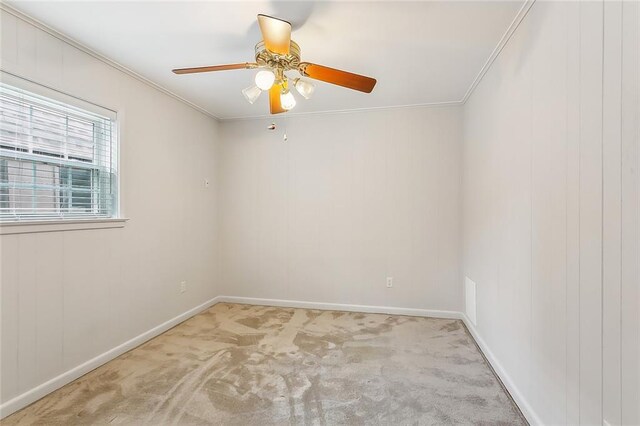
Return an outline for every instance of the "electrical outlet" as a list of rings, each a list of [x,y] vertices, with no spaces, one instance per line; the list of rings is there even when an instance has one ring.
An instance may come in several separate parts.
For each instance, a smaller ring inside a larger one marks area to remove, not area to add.
[[[182,281],[180,284],[180,293],[183,293],[187,291],[187,283],[186,281]]]
[[[386,280],[386,287],[388,288],[392,288],[393,286],[393,277],[387,277]]]

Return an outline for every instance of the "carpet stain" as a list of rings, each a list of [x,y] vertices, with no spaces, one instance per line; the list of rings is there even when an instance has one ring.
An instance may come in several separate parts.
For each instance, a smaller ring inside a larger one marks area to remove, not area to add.
[[[452,424],[525,425],[524,419],[502,387],[461,322],[457,320],[272,307],[221,303],[91,372],[1,421],[2,425],[209,425],[214,424],[237,425],[373,425]]]

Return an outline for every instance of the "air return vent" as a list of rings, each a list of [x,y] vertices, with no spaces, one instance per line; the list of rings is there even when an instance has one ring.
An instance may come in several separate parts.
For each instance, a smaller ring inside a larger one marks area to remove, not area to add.
[[[469,278],[465,276],[465,295],[466,315],[475,326],[477,324],[476,315],[476,283]]]

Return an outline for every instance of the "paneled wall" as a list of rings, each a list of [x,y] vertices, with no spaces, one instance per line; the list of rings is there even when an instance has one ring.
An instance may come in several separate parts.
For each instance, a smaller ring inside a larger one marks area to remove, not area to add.
[[[622,166],[620,174],[615,177],[620,181],[621,202],[620,213],[620,263],[610,265],[612,268],[621,267],[619,278],[619,292],[612,292],[611,297],[607,302],[614,307],[612,318],[612,329],[604,328],[606,332],[619,334],[619,340],[614,340],[620,349],[615,362],[607,372],[620,380],[612,380],[613,385],[618,386],[620,399],[612,402],[612,412],[620,415],[620,424],[631,425],[640,424],[640,3],[627,1],[620,5],[619,21],[621,24],[622,55],[620,76],[621,80],[621,117],[620,124],[621,148],[619,152]],[[604,389],[606,394],[611,389]]]
[[[640,350],[640,281],[638,273],[639,210],[638,205],[638,77],[638,2],[536,2],[465,106],[463,186],[464,259],[463,274],[477,283],[477,332],[491,352],[524,411],[533,422],[545,424],[639,424]]]
[[[517,390],[516,397],[532,420],[548,424],[600,424],[602,417],[601,299],[602,284],[602,3],[536,2],[465,106],[464,177],[464,275],[477,282],[477,330]]]
[[[3,10],[1,14],[1,68],[9,72],[117,111],[120,128],[120,166],[122,215],[130,219],[124,228],[7,235],[0,236],[1,359],[0,402],[4,403],[120,344],[218,295],[216,284],[216,208],[215,187],[205,188],[204,179],[215,176],[218,125],[216,121],[173,98],[81,51]],[[188,292],[179,294],[180,281],[187,281]]]
[[[286,119],[276,118],[277,131],[266,130],[271,120],[250,120],[223,122],[219,187],[220,191],[221,273],[220,281],[225,295],[318,302],[458,311],[462,308],[460,266],[461,229],[460,225],[462,116],[460,107],[426,108],[422,107],[339,114],[295,116]],[[393,288],[386,288],[386,277],[393,277]],[[289,141],[282,141],[285,131]]]

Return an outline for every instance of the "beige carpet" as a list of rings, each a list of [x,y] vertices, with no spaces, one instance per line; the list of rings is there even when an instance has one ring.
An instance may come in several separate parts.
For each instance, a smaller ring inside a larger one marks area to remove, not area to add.
[[[453,320],[229,304],[218,304],[156,338],[110,362],[2,421],[2,425],[53,424],[199,425],[212,424],[236,425],[337,424],[405,425],[412,424],[524,424],[522,417],[488,366],[461,321]]]

